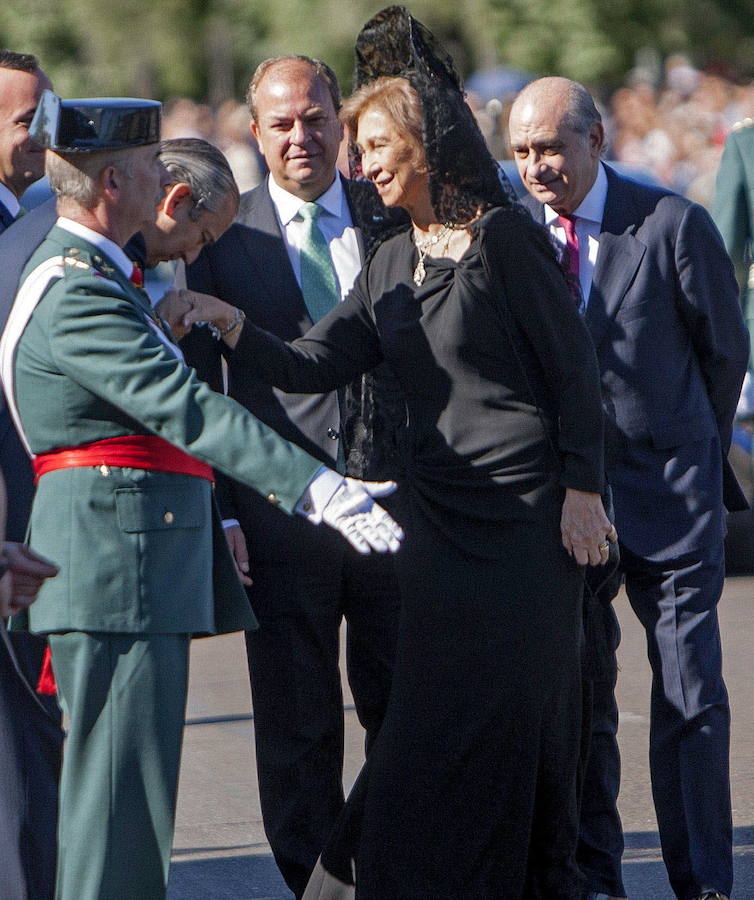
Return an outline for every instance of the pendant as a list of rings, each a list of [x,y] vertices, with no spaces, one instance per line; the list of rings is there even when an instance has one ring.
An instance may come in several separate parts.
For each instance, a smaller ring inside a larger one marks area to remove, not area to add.
[[[417,286],[421,286],[426,276],[426,270],[424,264],[424,255],[420,253],[418,262],[413,273],[413,278],[414,282]]]

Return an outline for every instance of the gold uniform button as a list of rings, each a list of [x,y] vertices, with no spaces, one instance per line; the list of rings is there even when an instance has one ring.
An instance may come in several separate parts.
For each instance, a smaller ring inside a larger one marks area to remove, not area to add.
[[[108,477],[110,474],[110,469],[108,465],[104,464],[102,464],[99,468],[99,470],[100,474],[104,477]]]
[[[173,523],[175,519],[174,514],[170,511],[166,511],[163,517],[164,522],[169,525]]]
[[[270,492],[266,498],[270,503],[274,505],[278,505],[280,501],[276,494],[274,492]]]
[[[307,501],[302,504],[302,506],[303,510],[308,513],[312,510],[312,503],[308,501]]]

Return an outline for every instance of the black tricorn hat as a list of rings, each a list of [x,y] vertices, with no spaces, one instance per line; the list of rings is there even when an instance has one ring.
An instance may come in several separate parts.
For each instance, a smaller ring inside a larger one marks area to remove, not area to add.
[[[50,90],[44,90],[29,130],[30,136],[37,144],[59,153],[82,153],[122,149],[156,143],[160,141],[160,123],[161,103],[150,100],[127,98],[91,98],[64,100]]]

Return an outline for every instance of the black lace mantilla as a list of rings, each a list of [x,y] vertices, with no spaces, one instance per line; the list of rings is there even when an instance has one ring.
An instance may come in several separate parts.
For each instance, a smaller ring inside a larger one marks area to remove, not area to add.
[[[400,6],[391,6],[384,9],[365,24],[357,38],[354,90],[381,76],[400,76],[406,78],[418,93],[422,103],[424,148],[430,175],[430,191],[433,207],[440,222],[468,223],[491,206],[507,205],[515,201],[515,195],[506,177],[490,153],[476,121],[465,100],[462,80],[451,57],[429,30]]]
[[[422,103],[424,148],[430,175],[430,193],[435,214],[441,222],[468,223],[493,206],[506,206],[516,202],[512,186],[490,153],[474,117],[465,100],[462,81],[449,54],[426,27],[398,5],[385,8],[364,25],[357,39],[354,90],[381,76],[404,76],[418,93]],[[347,463],[348,474],[361,477],[386,478],[400,477],[401,464],[396,435],[405,416],[405,406],[398,383],[385,363],[345,390]],[[364,233],[368,257],[385,238],[410,225],[404,211],[386,209],[375,192],[352,195]],[[356,154],[352,153],[352,171],[356,174]]]

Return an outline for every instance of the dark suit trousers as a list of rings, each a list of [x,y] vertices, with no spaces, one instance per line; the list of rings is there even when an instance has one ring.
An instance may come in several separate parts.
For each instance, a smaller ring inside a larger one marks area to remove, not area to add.
[[[592,603],[589,610],[592,620],[589,639],[593,640],[596,632],[603,651],[609,656],[611,665],[595,667],[584,677],[584,720],[587,731],[583,779],[581,791],[579,839],[577,850],[577,859],[587,890],[618,897],[626,896],[621,873],[621,864],[624,847],[622,824],[617,810],[621,765],[617,739],[618,709],[614,691],[618,667],[614,663],[616,651],[620,641],[620,630],[611,601],[614,591],[607,586],[606,595]]]
[[[679,900],[686,900],[707,890],[717,890],[730,895],[732,884],[732,820],[729,780],[729,742],[730,716],[727,692],[722,675],[722,659],[717,607],[724,580],[724,559],[722,543],[705,553],[668,563],[651,564],[625,551],[624,556],[627,595],[647,634],[648,653],[653,673],[651,702],[650,767],[654,800],[665,864],[673,888]]]
[[[390,559],[377,555],[359,556],[335,532],[280,513],[261,500],[241,522],[248,541],[253,582],[248,593],[261,627],[246,637],[252,691],[259,789],[266,833],[281,873],[297,897],[302,894],[315,863],[344,804],[342,780],[344,717],[339,666],[339,627],[344,616],[347,623],[347,673],[357,713],[370,745],[381,725],[389,695],[399,608],[397,584]]]
[[[45,900],[52,897],[55,879],[58,790],[63,736],[60,711],[54,697],[40,696],[39,700],[47,710],[45,714],[18,675],[5,644],[0,641],[0,859],[0,896],[5,900]],[[2,404],[0,412],[0,466],[5,476],[9,497],[6,535],[8,540],[19,542],[24,540],[33,493],[33,477],[28,456],[18,436],[6,406]],[[37,684],[46,641],[28,633],[17,632],[10,636],[19,665],[32,688]]]
[[[5,900],[46,900],[53,897],[56,859],[57,794],[63,734],[60,724],[60,714],[54,697],[40,697],[40,702],[48,709],[49,715],[41,709],[18,675],[4,642],[0,642],[0,860],[0,896]],[[36,685],[45,644],[42,639],[28,633],[13,633],[11,638],[18,661],[32,688]]]
[[[727,693],[722,675],[722,660],[717,606],[722,590],[724,574],[723,548],[721,544],[706,552],[662,563],[649,562],[621,547],[621,561],[629,601],[646,631],[648,654],[653,673],[651,700],[650,765],[653,795],[663,854],[671,885],[679,900],[687,900],[709,889],[730,894],[732,885],[732,821],[729,781],[729,733],[730,717]],[[582,816],[582,850],[586,818],[596,810],[614,810],[619,774],[617,744],[611,736],[615,719],[614,700],[606,685],[595,684],[594,723],[589,766],[599,777],[586,780]],[[618,862],[617,813],[603,818],[601,833],[598,818],[586,824],[593,845],[591,859]],[[610,881],[589,886],[606,890],[614,883]]]

